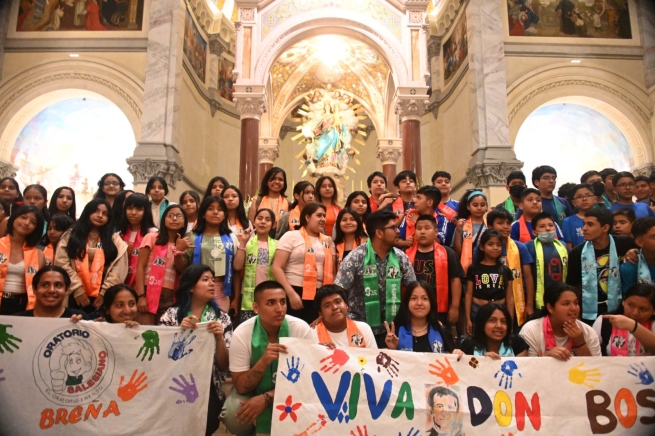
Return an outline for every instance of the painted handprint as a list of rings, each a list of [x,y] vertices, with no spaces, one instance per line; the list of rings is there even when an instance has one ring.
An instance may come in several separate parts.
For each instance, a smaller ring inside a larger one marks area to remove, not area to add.
[[[356,428],[357,432],[357,434],[353,431],[355,430],[351,430],[350,435],[353,436],[369,436],[368,431],[366,425],[360,428],[359,424]]]
[[[418,428],[414,433],[414,427],[411,427],[406,436],[418,436],[418,435],[420,431]],[[398,436],[405,436],[401,434],[403,433],[401,432],[399,432]]]
[[[376,362],[378,366],[377,370],[381,373],[381,368],[385,368],[389,374],[392,378],[398,376],[399,370],[398,365],[399,367],[399,362],[394,360],[387,354],[381,351],[376,358]]]
[[[632,371],[628,371],[628,374],[632,375],[636,377],[640,380],[637,384],[649,385],[653,383],[655,380],[651,372],[648,370],[642,361],[640,367],[639,364],[631,364],[630,367]]]
[[[289,381],[295,384],[299,379],[301,372],[305,365],[303,364],[302,368],[299,369],[300,362],[300,358],[295,359],[292,355],[291,360],[291,365],[289,362],[289,358],[286,359],[287,367],[288,368],[287,373],[281,371],[281,374]]]
[[[327,356],[320,360],[320,363],[325,363],[320,370],[326,373],[334,370],[332,374],[336,374],[343,365],[346,364],[350,357],[346,352],[340,349],[334,349],[333,354]]]
[[[305,430],[300,433],[293,435],[296,436],[308,436],[316,434],[325,428],[324,427],[327,423],[325,415],[319,414],[318,419],[308,426]]]
[[[147,375],[143,372],[137,377],[138,370],[135,369],[127,384],[123,385],[125,377],[121,376],[117,393],[118,397],[123,401],[127,402],[134,398],[136,394],[142,391],[148,387],[147,383],[146,385],[140,386],[147,381]]]
[[[452,367],[447,357],[446,357],[444,363],[436,359],[435,364],[428,365],[435,370],[429,370],[429,373],[441,378],[443,383],[449,386],[455,384],[459,381],[459,378]]]
[[[584,361],[578,365],[574,367],[569,370],[569,381],[575,384],[585,385],[587,387],[591,389],[595,388],[592,383],[599,383],[601,375],[597,368],[585,370],[579,368],[584,365]]]
[[[4,353],[5,350],[11,353],[15,352],[12,347],[18,351],[19,347],[14,341],[18,342],[22,342],[22,340],[8,333],[6,329],[14,327],[11,325],[4,325],[0,324],[0,353]]]
[[[500,370],[495,373],[494,378],[497,378],[500,373],[501,375],[499,382],[499,387],[502,387],[504,382],[504,389],[512,388],[513,382],[514,372],[516,371],[517,375],[522,378],[522,375],[517,371],[518,367],[516,363],[511,360],[509,360],[502,363]]]
[[[176,361],[189,354],[194,350],[192,349],[187,349],[190,345],[195,339],[196,335],[190,336],[193,334],[193,330],[185,331],[187,330],[182,330],[181,332],[175,333],[173,342],[170,349],[169,348],[168,357],[173,360]],[[187,332],[185,337],[185,332]]]
[[[179,381],[177,378],[173,377],[172,381],[179,387],[179,389],[174,386],[169,386],[169,389],[173,391],[181,394],[185,396],[185,400],[177,400],[175,404],[190,403],[194,403],[199,395],[196,384],[194,379],[193,374],[190,374],[191,383],[189,383],[183,375],[179,375]]]
[[[136,357],[138,358],[143,351],[143,356],[141,357],[141,361],[144,361],[149,352],[148,360],[151,361],[156,350],[156,354],[160,354],[159,340],[159,336],[157,332],[153,330],[146,330],[140,335],[144,339],[144,343],[141,347]],[[138,337],[134,338],[137,339]]]

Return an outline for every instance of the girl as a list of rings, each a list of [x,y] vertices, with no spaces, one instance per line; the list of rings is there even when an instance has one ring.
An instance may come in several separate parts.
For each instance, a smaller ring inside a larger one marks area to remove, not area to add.
[[[229,316],[217,306],[214,300],[214,272],[209,266],[198,264],[189,267],[181,274],[179,286],[176,292],[176,306],[169,308],[162,318],[161,323],[167,326],[179,326],[185,329],[197,329],[197,322],[207,322],[207,330],[214,334],[216,343],[214,362],[212,372],[212,380],[215,389],[210,389],[207,416],[206,436],[212,435],[219,428],[219,416],[225,397],[222,387],[226,377],[229,363],[228,350],[232,336],[232,327]],[[208,196],[205,200],[218,197]]]
[[[273,167],[267,171],[262,179],[261,185],[256,200],[252,202],[249,212],[249,218],[251,222],[254,218],[256,211],[261,208],[268,208],[274,211],[276,215],[276,222],[279,222],[281,216],[289,212],[289,205],[285,195],[287,184],[286,173],[281,168]]]
[[[254,225],[255,235],[249,239],[245,237],[250,235],[250,229],[244,230],[244,237],[240,241],[234,262],[234,268],[238,271],[244,270],[243,292],[241,296],[240,317],[240,323],[256,315],[251,307],[254,300],[254,288],[260,283],[267,280],[274,280],[271,266],[273,262],[278,243],[278,241],[270,237],[270,233],[275,223],[275,213],[269,209],[260,209],[256,212]]]
[[[302,181],[295,184],[293,191],[294,201],[290,207],[290,213],[282,215],[282,216],[277,224],[277,230],[275,236],[275,238],[279,240],[284,234],[290,230],[296,230],[300,222],[300,211],[304,208],[306,204],[314,201],[314,187],[309,181]]]
[[[59,214],[63,214],[68,216],[75,220],[76,218],[76,205],[75,194],[72,188],[68,187],[59,187],[54,192],[49,207],[49,215],[52,216]]]
[[[299,230],[287,232],[279,241],[272,268],[274,277],[285,289],[291,307],[287,309],[288,314],[302,319],[310,324],[318,318],[318,312],[313,303],[318,288],[324,284],[332,284],[335,271],[335,250],[333,240],[324,234],[325,227],[325,205],[318,203],[309,203],[303,209],[301,213]]]
[[[136,285],[136,273],[139,255],[139,250],[142,244],[143,238],[150,232],[156,232],[157,230],[154,226],[152,218],[150,204],[148,199],[145,195],[136,193],[130,196],[125,200],[124,207],[124,212],[119,227],[119,233],[127,245],[128,272],[124,283],[132,287]]]
[[[316,201],[323,204],[326,208],[325,234],[332,235],[338,213],[342,209],[337,205],[338,192],[334,180],[328,176],[321,176],[316,183]]]
[[[371,196],[369,201],[370,205],[370,211],[373,212],[379,209],[384,209],[391,205],[397,197],[399,195],[388,192],[387,187],[387,179],[385,175],[378,171],[376,171],[368,176],[367,183]]]
[[[180,197],[179,202],[183,209],[184,209],[187,221],[187,226],[184,234],[190,232],[196,224],[198,211],[198,207],[200,203],[200,199],[198,193],[192,190],[188,190],[183,192]]]
[[[169,205],[169,201],[164,197],[169,193],[167,184],[164,178],[159,176],[152,176],[149,180],[146,186],[145,193],[151,198],[151,211],[155,227],[159,228],[164,211]]]
[[[135,192],[131,190],[122,190],[116,197],[113,205],[111,209],[110,220],[113,230],[118,232],[123,215],[124,206],[126,199]]]
[[[614,313],[616,315],[624,315],[635,321],[629,331],[616,328],[611,324],[610,319],[599,317],[593,326],[600,340],[602,356],[628,356],[651,355],[640,343],[638,339],[633,336],[632,331],[642,325],[646,330],[654,331],[655,324],[653,321],[655,313],[655,288],[652,284],[638,283],[627,290],[623,297],[622,303]]]
[[[41,237],[44,220],[39,209],[32,205],[24,205],[14,209],[7,226],[7,235],[0,239],[0,257],[5,259],[0,265],[0,289],[3,293],[0,309],[0,315],[12,315],[34,307],[35,297],[32,286],[32,280],[37,271],[45,265],[45,259],[42,252],[36,246]]]
[[[62,267],[68,274],[71,279],[69,307],[83,310],[87,313],[91,313],[102,306],[104,294],[110,287],[124,282],[128,272],[128,266],[127,245],[118,234],[113,232],[109,219],[110,206],[107,200],[100,198],[95,198],[86,205],[78,221],[61,237],[55,257],[55,265]]]
[[[208,184],[207,188],[203,196],[203,199],[209,196],[213,196],[220,197],[222,192],[225,187],[229,186],[229,182],[225,178],[220,176],[215,176],[217,177],[212,178]]]
[[[138,299],[138,319],[141,324],[153,325],[174,302],[173,295],[178,283],[179,275],[175,268],[174,255],[181,256],[189,246],[187,238],[177,238],[187,226],[187,221],[183,209],[178,205],[171,205],[165,211],[162,226],[159,232],[146,234],[140,246],[136,276],[136,288]]]
[[[437,318],[437,308],[435,292],[429,292],[430,286],[423,280],[409,284],[403,295],[400,308],[390,327],[385,320],[385,327],[387,331],[385,342],[390,349],[413,352],[442,353],[456,354],[460,360],[464,353],[460,350],[455,349],[453,338],[447,330],[443,329]]]
[[[47,191],[43,186],[34,184],[35,185],[29,185],[24,189],[23,194],[23,204],[31,204],[38,208],[41,212],[45,222],[49,221],[49,214],[47,204]],[[47,229],[44,224],[42,236],[44,235]]]
[[[344,208],[338,214],[335,227],[335,235],[334,242],[337,254],[336,261],[337,259],[336,269],[338,270],[342,262],[348,255],[351,251],[366,242],[368,238],[365,234],[363,229],[363,225],[358,213],[354,209]]]
[[[103,175],[98,182],[98,190],[94,196],[94,198],[101,198],[105,199],[109,204],[112,208],[116,198],[116,196],[125,188],[125,184],[121,177],[114,173],[108,173]]]
[[[182,272],[188,266],[192,264],[204,264],[212,267],[216,274],[215,281],[215,299],[218,305],[224,312],[228,312],[233,289],[233,261],[238,244],[237,237],[229,229],[226,218],[227,208],[223,199],[213,196],[209,196],[203,199],[198,212],[198,220],[194,230],[186,235],[188,247],[182,255],[175,257],[175,266],[178,272]]]
[[[459,205],[457,214],[458,218],[456,230],[453,239],[453,248],[460,258],[463,269],[465,273],[473,261],[473,253],[479,242],[481,234],[485,231],[486,227],[484,217],[488,209],[486,196],[481,191],[473,190],[469,190],[464,195]]]
[[[247,217],[244,206],[242,192],[235,186],[231,185],[224,188],[222,192],[221,196],[225,202],[227,209],[227,218],[228,226],[233,234],[236,234],[239,241],[242,239],[242,236],[245,229],[250,229],[252,232],[252,226]]]
[[[10,211],[9,214],[11,214],[13,208],[18,207],[23,204],[23,199],[20,191],[18,182],[14,178],[10,177],[7,177],[0,179],[0,198],[8,203],[10,207]]]
[[[358,214],[360,219],[362,223],[365,223],[366,219],[370,214],[372,212],[368,195],[362,191],[353,191],[347,198],[344,208],[349,208],[354,210]]]
[[[532,320],[524,324],[519,334],[529,346],[528,357],[534,357],[547,356],[566,361],[572,356],[601,356],[598,336],[592,328],[579,320],[580,308],[575,288],[557,281],[546,288],[544,294],[544,307],[534,315]]]
[[[523,357],[528,355],[528,345],[520,336],[512,335],[512,327],[511,318],[509,313],[505,306],[497,303],[490,303],[481,307],[478,312],[475,322],[475,327],[472,338],[463,338],[461,348],[464,353],[468,355],[485,356],[498,360],[502,357]]]
[[[45,260],[47,265],[51,265],[54,264],[54,259],[56,248],[61,237],[75,222],[69,215],[58,214],[51,217],[49,222],[48,222],[46,234],[41,240],[41,248],[44,254]]]
[[[126,327],[136,327],[140,325],[135,320],[137,313],[137,293],[133,288],[125,284],[117,284],[108,289],[105,294],[102,311],[105,321],[109,323],[124,323]]]
[[[491,302],[503,304],[507,307],[514,307],[512,288],[513,275],[507,266],[501,264],[502,244],[500,235],[497,230],[490,229],[483,232],[480,241],[476,261],[469,267],[466,278],[465,310],[467,335],[473,335],[473,325],[472,320],[476,319],[479,308]]]

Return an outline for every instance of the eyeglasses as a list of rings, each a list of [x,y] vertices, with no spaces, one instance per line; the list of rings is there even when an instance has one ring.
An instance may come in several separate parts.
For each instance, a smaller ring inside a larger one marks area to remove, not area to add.
[[[633,182],[631,183],[624,183],[616,185],[616,187],[623,188],[633,188],[637,185]]]
[[[388,227],[383,227],[383,230],[393,229],[394,231],[398,231],[398,226],[394,224],[395,225],[386,226]]]
[[[585,200],[590,199],[596,196],[594,195],[581,195],[583,196],[579,196],[572,198],[577,201],[578,200]]]
[[[183,219],[184,217],[184,215],[182,214],[167,214],[166,217],[170,219]]]
[[[106,186],[120,186],[120,182],[116,181],[110,181],[108,182],[104,182],[103,185]]]

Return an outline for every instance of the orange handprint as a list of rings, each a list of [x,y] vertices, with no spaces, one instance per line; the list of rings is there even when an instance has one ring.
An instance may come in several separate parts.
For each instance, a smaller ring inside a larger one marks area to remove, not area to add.
[[[121,376],[117,393],[118,397],[123,401],[127,402],[134,398],[136,394],[142,391],[148,387],[149,385],[139,386],[147,381],[147,377],[143,371],[135,380],[135,378],[138,372],[138,369],[135,369],[130,379],[127,384],[123,385],[124,380],[124,376]]]
[[[435,361],[436,365],[433,364],[428,365],[436,371],[429,370],[429,373],[435,375],[443,380],[443,383],[449,386],[455,384],[459,381],[459,378],[452,367],[447,357],[445,359],[445,363],[438,360]]]
[[[305,430],[298,434],[293,435],[295,436],[308,436],[313,435],[319,432],[324,428],[327,423],[323,414],[319,414],[318,419],[306,428]],[[318,427],[315,430],[314,427]]]

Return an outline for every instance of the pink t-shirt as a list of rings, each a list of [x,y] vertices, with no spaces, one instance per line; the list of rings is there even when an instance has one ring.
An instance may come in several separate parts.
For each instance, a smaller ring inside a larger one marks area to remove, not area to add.
[[[175,281],[177,273],[174,267],[174,257],[172,249],[174,244],[169,242],[166,259],[165,272],[163,287],[165,289],[175,290]],[[151,250],[150,253],[146,269],[145,282],[146,288],[149,281],[149,275],[152,264],[154,260],[154,250],[155,242],[159,234],[158,232],[156,233],[149,233],[143,237],[141,248],[147,247]]]
[[[299,231],[289,231],[282,236],[278,243],[277,250],[282,251],[289,252],[290,256],[284,268],[285,275],[290,285],[293,286],[303,287],[303,282],[306,250],[304,238]],[[314,249],[318,273],[317,282],[317,288],[322,286],[324,258],[324,250],[318,237],[309,237]],[[335,254],[334,242],[328,237],[329,246],[332,254]]]

